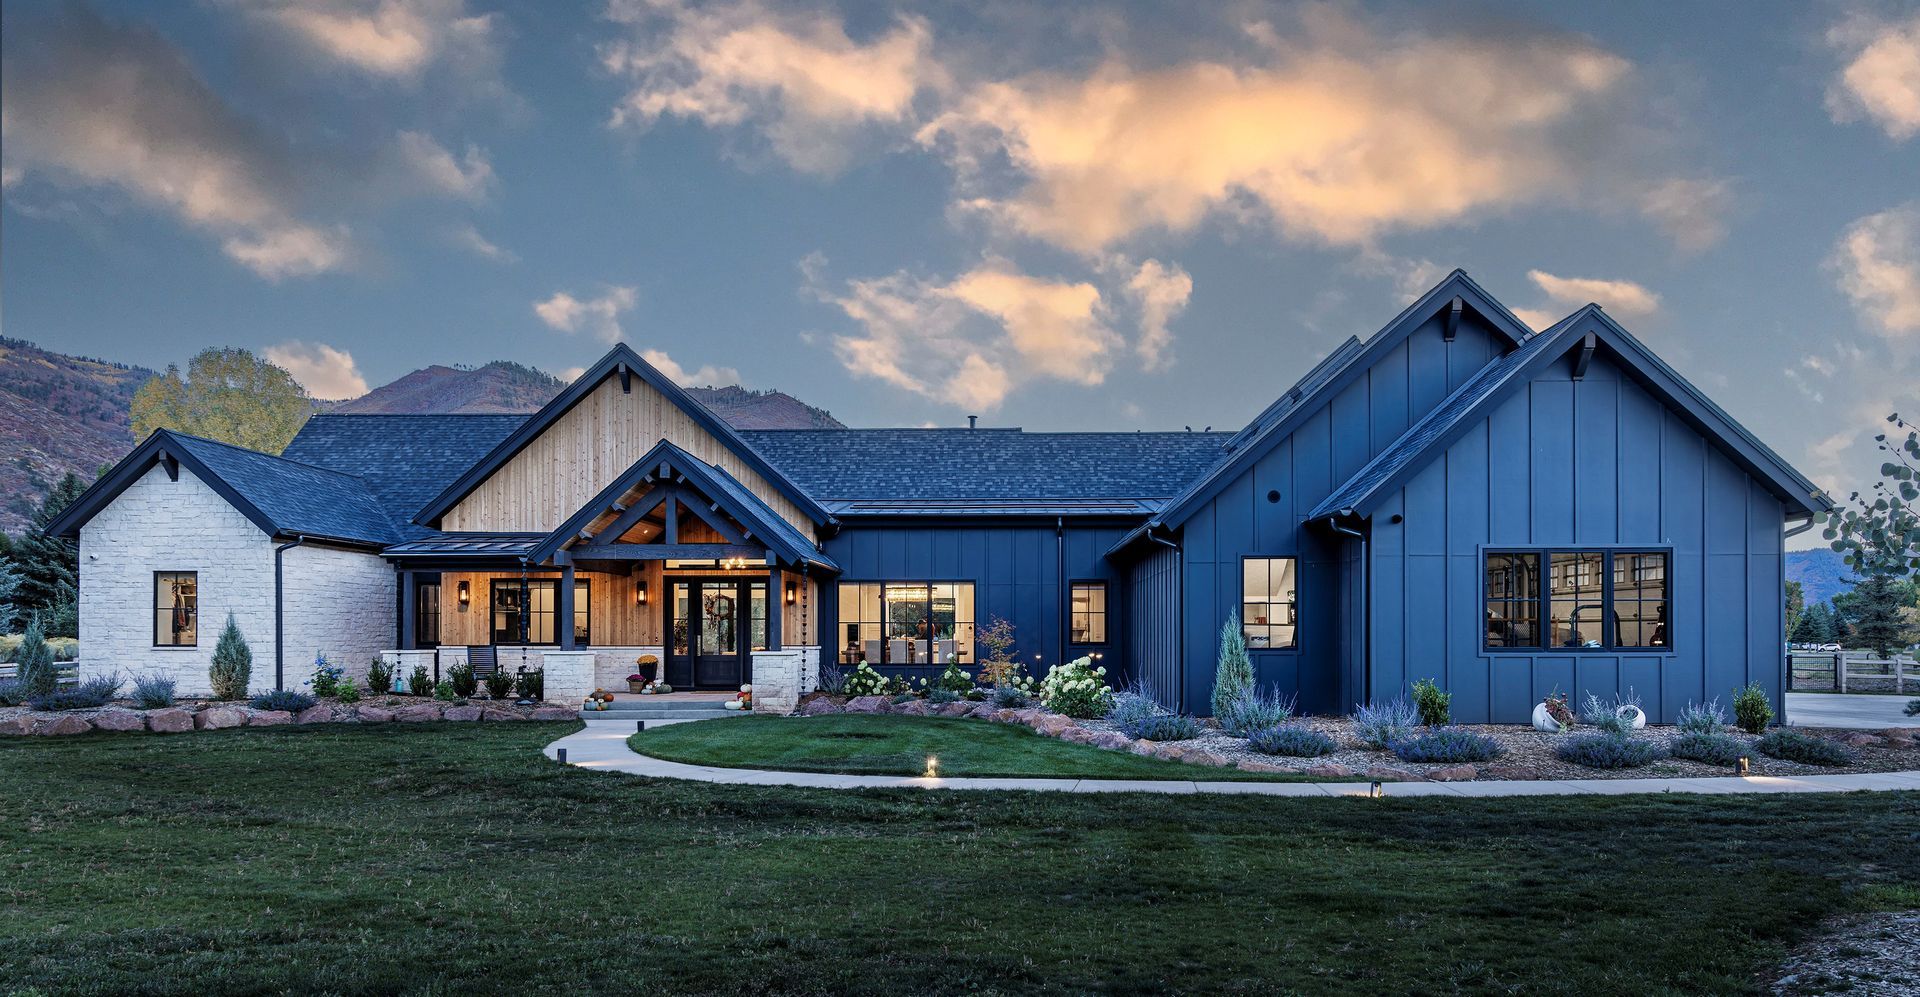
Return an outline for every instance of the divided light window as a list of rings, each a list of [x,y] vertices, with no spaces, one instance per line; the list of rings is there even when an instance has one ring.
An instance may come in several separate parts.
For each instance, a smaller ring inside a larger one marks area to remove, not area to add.
[[[155,647],[180,647],[197,646],[198,604],[197,572],[154,572],[154,624],[153,639]]]
[[[1295,558],[1248,557],[1243,559],[1243,587],[1241,605],[1242,627],[1249,650],[1294,648],[1296,641],[1297,603],[1297,562]]]
[[[943,666],[954,662],[964,665],[974,660],[974,584],[966,582],[912,582],[846,582],[839,585],[839,618],[840,662],[846,664]]]
[[[494,579],[491,584],[491,643],[510,645],[555,645],[559,643],[555,627],[558,579],[530,579],[526,581],[526,601],[522,606],[522,582],[518,579]],[[574,627],[575,646],[590,646],[590,583],[586,580],[575,580]]]
[[[1546,550],[1487,552],[1485,562],[1485,646],[1490,649],[1521,648],[1664,650],[1670,647],[1668,569],[1670,554],[1660,551]]]
[[[1070,625],[1071,643],[1080,644],[1102,645],[1107,643],[1107,585],[1104,581],[1072,582],[1071,589]]]

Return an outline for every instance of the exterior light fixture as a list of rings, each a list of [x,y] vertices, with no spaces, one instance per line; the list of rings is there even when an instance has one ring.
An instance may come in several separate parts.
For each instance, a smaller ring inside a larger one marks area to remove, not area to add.
[[[637,581],[635,591],[635,599],[636,605],[646,605],[648,601],[648,582],[643,579]]]
[[[936,756],[928,756],[926,766],[925,777],[930,779],[934,778],[938,778],[937,766],[938,762]]]
[[[1742,777],[1751,775],[1750,766],[1750,757],[1743,755],[1738,757],[1736,762],[1737,774]]]
[[[790,581],[785,584],[785,596],[787,605],[794,605],[797,601],[798,588],[797,583]]]
[[[468,580],[463,580],[458,583],[458,602],[461,608],[465,608],[470,605],[471,599],[471,584]]]
[[[1378,799],[1383,797],[1384,793],[1382,783],[1376,780],[1371,783],[1369,794],[1370,798]]]

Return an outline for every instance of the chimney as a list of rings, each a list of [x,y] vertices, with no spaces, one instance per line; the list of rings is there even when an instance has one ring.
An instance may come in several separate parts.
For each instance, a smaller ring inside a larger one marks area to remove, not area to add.
[[[968,420],[969,424],[968,428],[972,430],[977,428],[977,423],[978,415],[969,415]]]

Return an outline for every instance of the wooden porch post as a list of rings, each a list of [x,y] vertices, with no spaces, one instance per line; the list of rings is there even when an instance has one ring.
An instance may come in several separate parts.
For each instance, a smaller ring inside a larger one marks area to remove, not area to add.
[[[402,596],[400,614],[400,648],[410,650],[417,649],[417,594],[418,588],[417,573],[411,570],[401,570],[400,575]]]
[[[768,597],[768,618],[766,639],[768,650],[782,650],[782,626],[785,610],[785,599],[783,583],[784,573],[776,563],[769,568]]]
[[[575,589],[575,568],[569,563],[563,566],[556,602],[556,622],[560,649],[570,651],[575,649],[574,613]]]

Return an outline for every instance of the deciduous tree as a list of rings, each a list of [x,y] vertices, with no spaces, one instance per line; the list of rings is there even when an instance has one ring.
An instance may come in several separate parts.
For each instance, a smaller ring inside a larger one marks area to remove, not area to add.
[[[218,347],[204,350],[190,360],[184,378],[176,365],[169,365],[165,373],[148,381],[136,394],[130,410],[134,438],[142,441],[155,430],[165,428],[275,455],[284,449],[314,410],[314,402],[289,372],[239,347]]]

